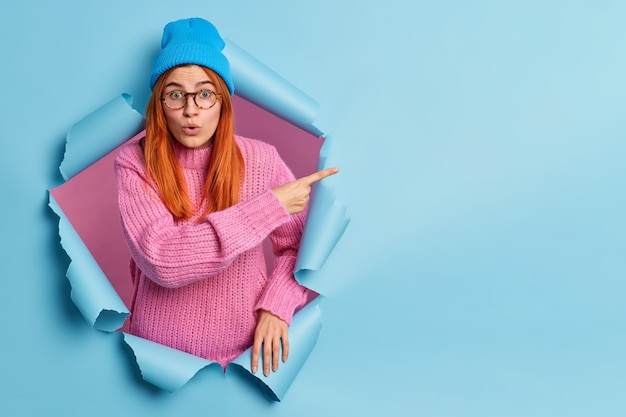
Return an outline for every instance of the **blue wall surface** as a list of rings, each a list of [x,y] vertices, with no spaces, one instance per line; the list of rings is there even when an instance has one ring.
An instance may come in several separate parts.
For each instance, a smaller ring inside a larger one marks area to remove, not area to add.
[[[626,220],[626,163],[626,1],[369,0],[365,1],[130,1],[3,1],[0,12],[0,95],[3,288],[0,301],[2,319],[0,414],[4,416],[124,416],[128,415],[307,416],[622,416],[626,414]],[[58,241],[57,218],[47,206],[47,190],[62,183],[58,168],[63,156],[66,131],[71,125],[122,92],[131,93],[141,111],[147,100],[149,71],[165,22],[193,15],[213,20],[220,32],[317,100],[321,107],[317,126],[334,137],[330,163],[343,169],[332,181],[353,220],[323,269],[337,283],[323,304],[323,326],[319,342],[282,403],[270,403],[234,375],[224,376],[207,369],[174,394],[164,393],[143,382],[130,352],[117,335],[91,329],[71,301],[65,274],[69,261]]]

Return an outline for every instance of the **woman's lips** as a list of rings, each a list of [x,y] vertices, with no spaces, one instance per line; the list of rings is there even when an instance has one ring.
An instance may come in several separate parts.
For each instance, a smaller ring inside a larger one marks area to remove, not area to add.
[[[198,126],[194,125],[187,125],[182,127],[183,132],[187,135],[193,136],[197,134],[199,131],[200,130]]]

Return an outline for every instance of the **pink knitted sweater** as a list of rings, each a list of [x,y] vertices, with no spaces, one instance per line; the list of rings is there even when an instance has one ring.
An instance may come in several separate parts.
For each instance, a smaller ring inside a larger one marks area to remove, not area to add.
[[[123,146],[115,161],[120,211],[124,231],[131,255],[131,274],[135,290],[131,310],[130,333],[225,365],[252,345],[256,321],[256,310],[265,309],[290,323],[295,310],[305,304],[311,293],[296,282],[293,273],[304,221],[304,214],[289,215],[270,189],[293,180],[293,175],[280,158],[274,147],[259,141],[236,137],[245,161],[246,173],[238,204],[200,219],[196,217],[185,221],[176,221],[161,201],[154,183],[147,180],[142,148],[137,141]],[[176,143],[175,150],[184,172],[192,202],[197,205],[202,193],[211,148],[190,149]],[[268,278],[262,246],[263,240],[269,236],[276,256],[273,271]]]

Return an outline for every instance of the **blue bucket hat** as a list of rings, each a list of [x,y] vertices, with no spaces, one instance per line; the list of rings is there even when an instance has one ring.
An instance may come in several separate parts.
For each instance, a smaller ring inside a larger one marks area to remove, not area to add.
[[[165,26],[161,43],[162,49],[155,59],[150,80],[150,88],[153,89],[158,78],[168,70],[179,65],[188,64],[195,64],[209,68],[219,75],[225,82],[231,94],[234,94],[234,87],[231,76],[229,63],[226,57],[222,53],[225,44],[214,25],[202,18],[191,18],[170,22]]]

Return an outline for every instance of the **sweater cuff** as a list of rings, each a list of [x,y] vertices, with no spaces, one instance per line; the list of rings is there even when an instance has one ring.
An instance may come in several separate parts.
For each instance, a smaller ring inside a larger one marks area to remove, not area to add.
[[[244,204],[239,207],[242,213],[244,214],[243,218],[249,231],[264,239],[271,232],[279,226],[289,221],[290,216],[286,209],[271,190],[268,190],[249,200]]]
[[[286,282],[279,283],[275,282],[270,282],[268,286],[261,296],[255,307],[255,312],[261,309],[268,311],[284,320],[290,326],[295,310],[303,305],[307,298],[307,289],[293,279]]]

